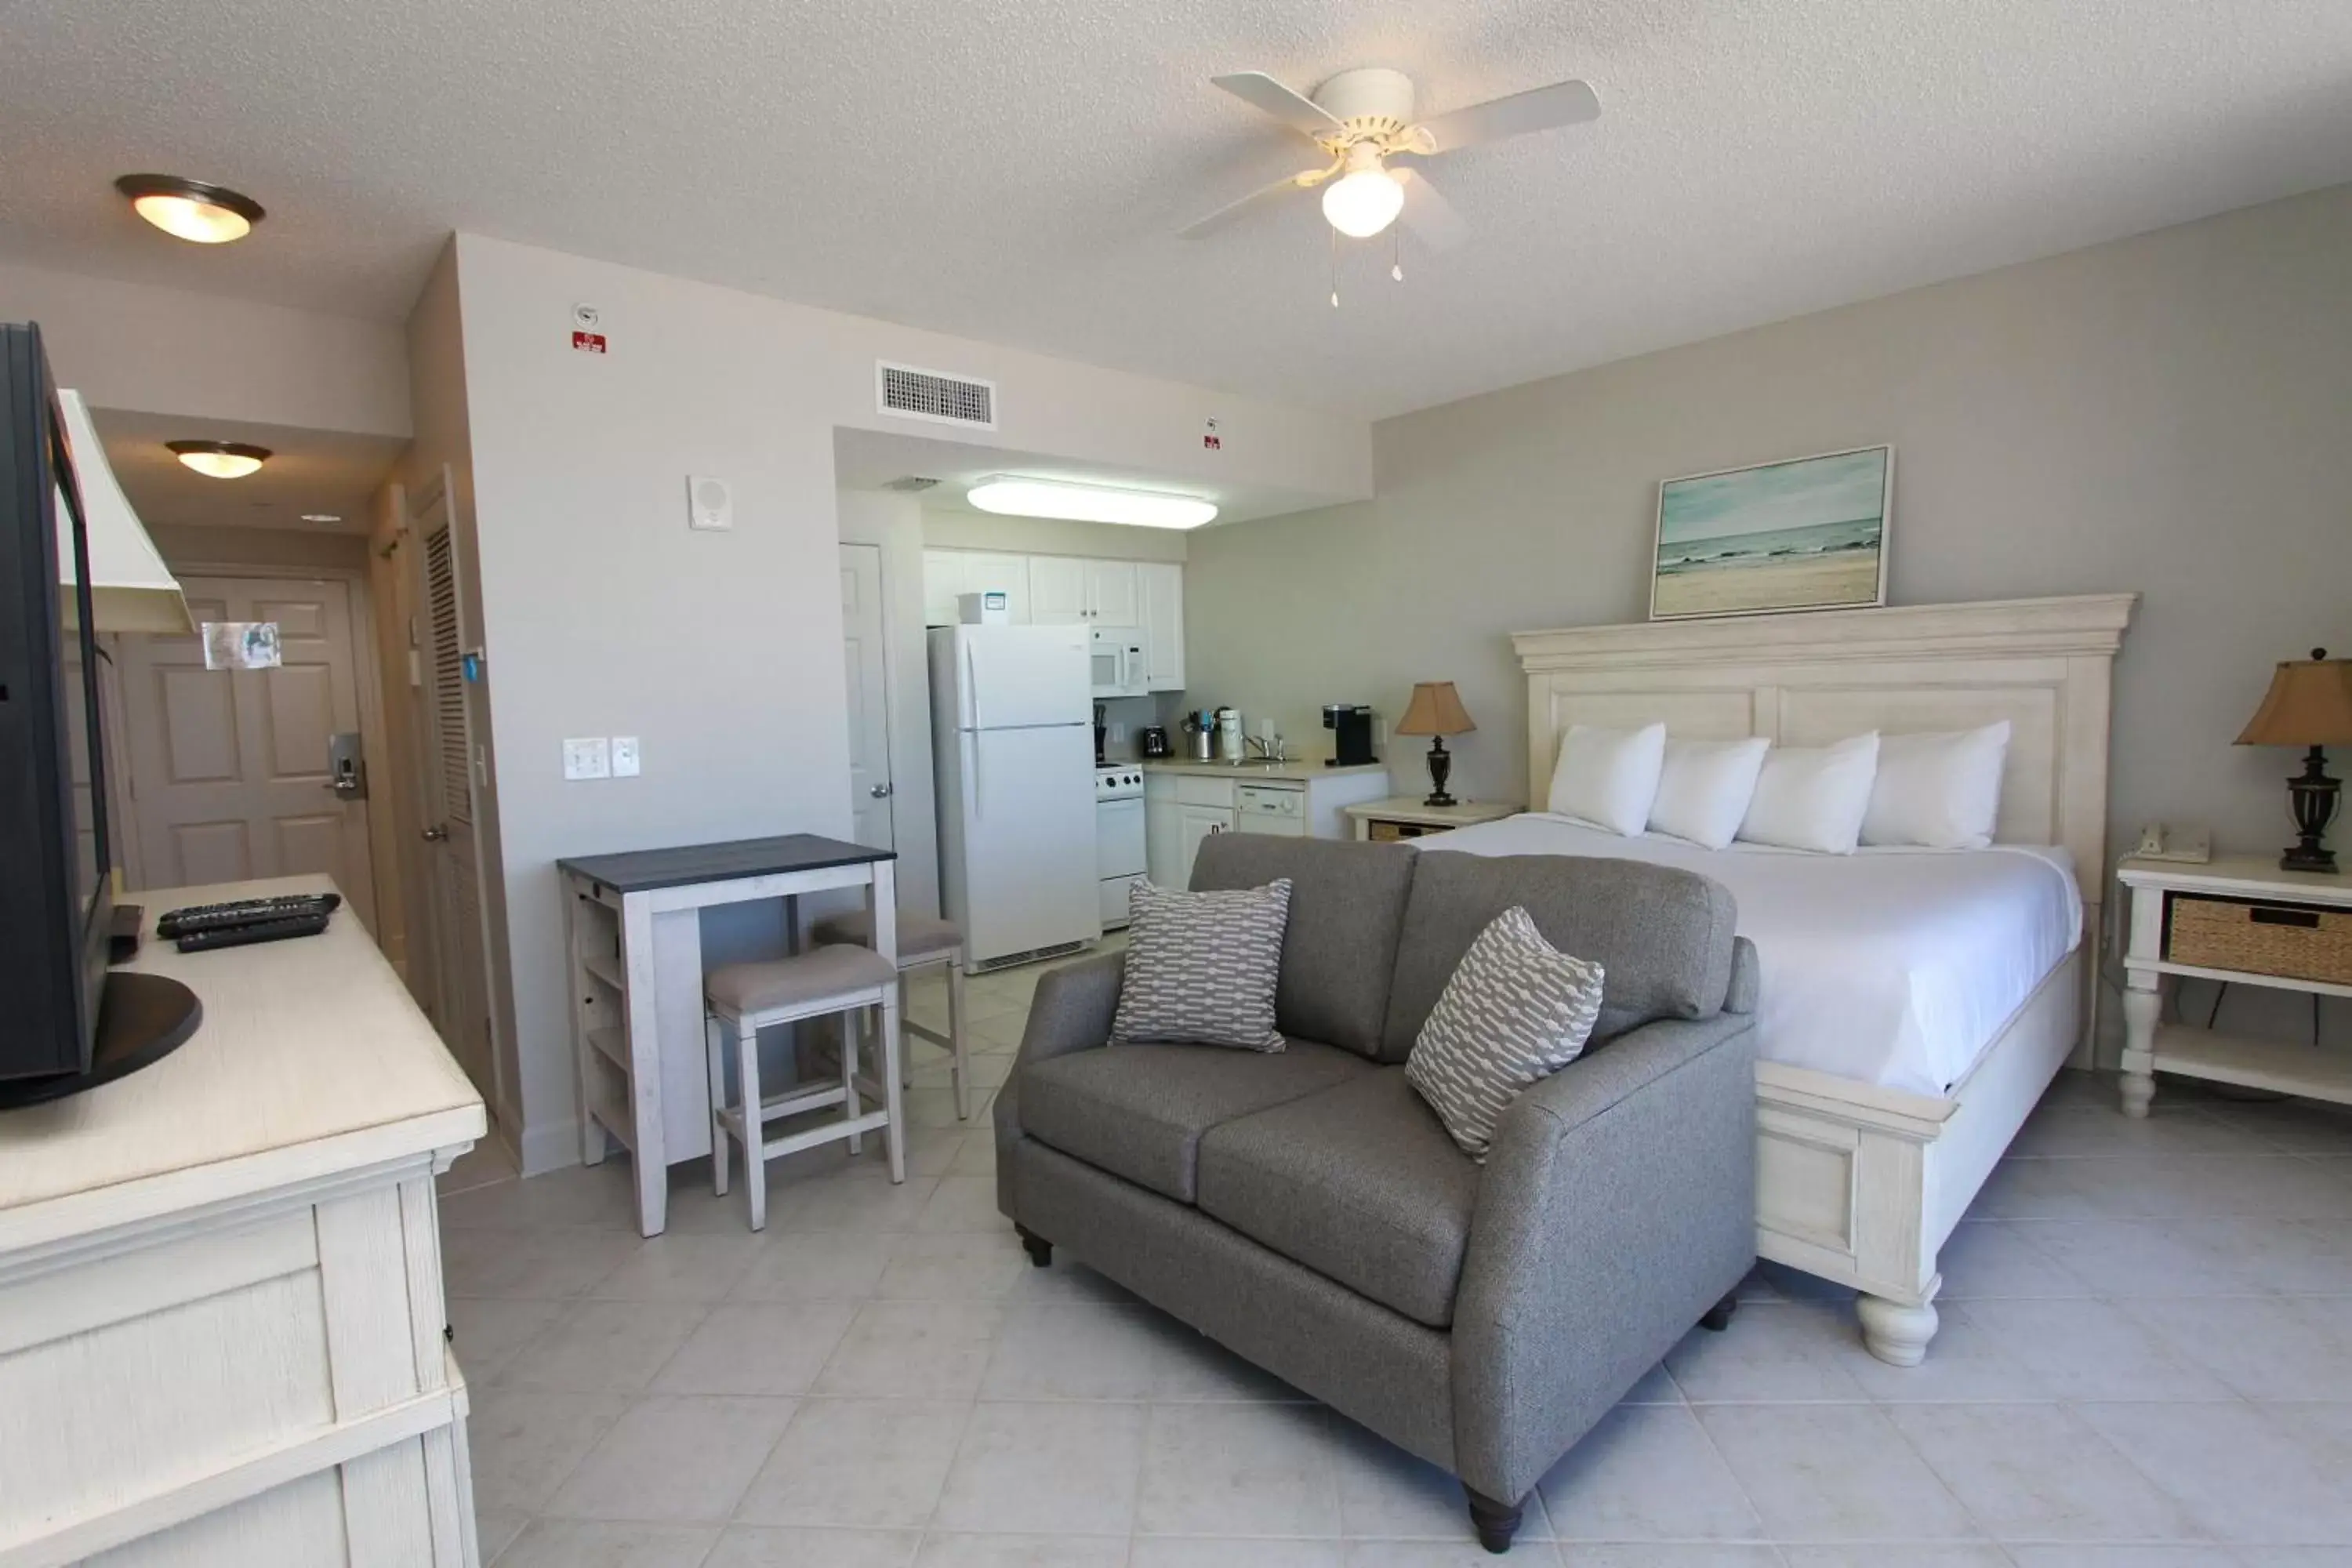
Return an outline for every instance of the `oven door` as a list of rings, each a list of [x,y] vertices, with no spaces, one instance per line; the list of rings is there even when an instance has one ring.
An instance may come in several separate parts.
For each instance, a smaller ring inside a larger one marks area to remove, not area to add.
[[[1137,628],[1095,627],[1091,634],[1091,683],[1094,699],[1148,696],[1143,636]]]

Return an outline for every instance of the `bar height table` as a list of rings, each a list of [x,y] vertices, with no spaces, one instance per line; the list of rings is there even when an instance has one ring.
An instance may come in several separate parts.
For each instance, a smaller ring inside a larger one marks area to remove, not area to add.
[[[601,1163],[610,1138],[632,1152],[641,1234],[657,1236],[666,1226],[667,1167],[710,1152],[709,1094],[706,1067],[700,910],[715,905],[775,900],[853,886],[865,888],[874,949],[895,964],[897,957],[894,853],[815,835],[798,835],[560,859],[584,1163]]]

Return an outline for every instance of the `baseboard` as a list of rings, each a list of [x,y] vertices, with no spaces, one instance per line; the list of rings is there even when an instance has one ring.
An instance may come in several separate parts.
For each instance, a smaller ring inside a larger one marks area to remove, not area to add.
[[[581,1163],[580,1128],[576,1121],[568,1118],[560,1121],[524,1126],[511,1149],[521,1174],[527,1178]]]

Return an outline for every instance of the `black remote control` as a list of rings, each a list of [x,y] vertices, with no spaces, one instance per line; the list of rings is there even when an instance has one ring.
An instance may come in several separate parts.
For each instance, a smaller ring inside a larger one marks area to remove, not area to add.
[[[194,931],[176,938],[177,950],[182,952],[193,952],[322,934],[329,925],[330,914],[322,911]]]
[[[190,907],[168,911],[158,921],[157,935],[168,939],[268,921],[313,914],[329,915],[341,904],[340,894],[291,895]]]

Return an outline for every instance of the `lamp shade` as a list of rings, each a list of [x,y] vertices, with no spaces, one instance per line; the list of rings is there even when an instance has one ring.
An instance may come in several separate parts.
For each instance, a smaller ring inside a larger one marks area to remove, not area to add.
[[[2259,710],[2237,739],[2237,744],[2319,746],[2352,744],[2352,659],[2326,658],[2326,650],[2315,648],[2311,659],[2280,662]]]
[[[1475,727],[1459,698],[1454,682],[1449,681],[1415,683],[1405,714],[1395,726],[1398,735],[1451,735],[1474,731]]]

